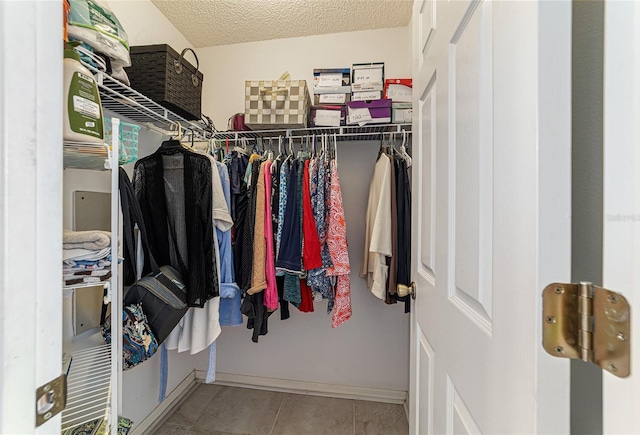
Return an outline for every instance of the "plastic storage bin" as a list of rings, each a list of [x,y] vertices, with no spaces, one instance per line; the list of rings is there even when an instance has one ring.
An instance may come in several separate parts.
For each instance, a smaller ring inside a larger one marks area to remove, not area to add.
[[[119,132],[119,164],[121,165],[133,162],[138,159],[138,132],[141,127],[137,125],[120,121]],[[104,118],[105,132],[105,142],[111,146],[112,141],[112,137],[111,118]]]

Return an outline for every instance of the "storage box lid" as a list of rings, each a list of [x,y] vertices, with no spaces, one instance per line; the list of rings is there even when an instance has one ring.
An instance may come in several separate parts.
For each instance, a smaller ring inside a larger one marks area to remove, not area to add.
[[[130,55],[163,52],[169,53],[171,57],[177,60],[179,58],[180,54],[170,46],[167,44],[157,44],[153,45],[134,46],[130,47]],[[203,75],[201,71],[197,70],[195,66],[190,63],[184,56],[182,60],[182,65],[192,73],[196,73],[197,71],[197,75],[202,81]],[[193,56],[193,54],[185,53],[185,57],[186,55]]]

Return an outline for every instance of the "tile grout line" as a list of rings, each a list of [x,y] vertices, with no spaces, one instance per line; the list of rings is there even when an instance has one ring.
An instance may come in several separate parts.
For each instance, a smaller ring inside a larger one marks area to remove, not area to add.
[[[284,394],[282,399],[275,418],[271,429],[269,433],[269,435],[271,435],[272,434],[276,424],[285,399],[287,397],[286,394]]]

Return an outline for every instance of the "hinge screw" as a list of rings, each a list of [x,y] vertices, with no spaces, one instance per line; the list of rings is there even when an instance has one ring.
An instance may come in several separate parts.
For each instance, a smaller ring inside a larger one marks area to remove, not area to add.
[[[617,303],[617,299],[615,295],[610,295],[609,294],[608,299],[609,302],[614,304]]]
[[[549,323],[552,324],[556,323],[556,318],[552,316],[547,316],[546,320],[548,324]]]
[[[44,416],[45,421],[46,420],[50,419],[53,415],[51,412],[47,412]]]
[[[620,341],[624,341],[626,340],[626,336],[623,332],[619,332],[617,335],[617,337]]]
[[[557,346],[555,349],[556,352],[561,354],[564,353],[564,350],[562,346]]]
[[[556,294],[560,294],[564,293],[564,289],[561,287],[555,287],[554,291],[555,291]]]
[[[50,390],[50,385],[47,385],[43,387],[43,389],[46,393],[47,392]]]
[[[609,367],[610,371],[615,373],[615,371],[616,373],[618,369],[617,367],[614,363],[609,363]]]

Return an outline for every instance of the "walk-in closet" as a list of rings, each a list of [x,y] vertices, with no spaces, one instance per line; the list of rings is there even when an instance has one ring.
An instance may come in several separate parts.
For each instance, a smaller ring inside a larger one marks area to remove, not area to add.
[[[130,433],[150,433],[192,394],[197,383],[307,394],[343,399],[349,408],[353,399],[402,406],[406,405],[409,377],[409,314],[404,302],[389,304],[372,294],[365,279],[359,276],[363,260],[370,183],[380,151],[393,145],[396,152],[411,152],[411,124],[390,122],[332,127],[280,126],[254,126],[248,131],[229,130],[228,118],[245,111],[245,81],[276,79],[285,71],[295,80],[305,80],[313,100],[314,69],[348,67],[361,62],[384,62],[384,78],[411,78],[410,29],[408,20],[402,26],[387,28],[194,48],[202,77],[202,114],[210,118],[217,131],[166,108],[133,89],[135,77],[130,74],[131,87],[90,64],[86,65],[97,80],[105,119],[136,130],[136,158],[120,156],[120,163],[136,186],[140,183],[133,166],[158,150],[165,140],[180,139],[195,150],[220,154],[221,162],[237,148],[286,155],[302,152],[324,152],[337,163],[348,246],[350,312],[344,321],[337,322],[327,310],[328,300],[316,297],[309,313],[288,303],[288,319],[279,305],[268,319],[268,334],[251,337],[254,329],[247,329],[247,316],[238,312],[234,317],[241,318],[241,325],[222,326],[213,351],[207,346],[192,353],[188,345],[167,345],[165,361],[159,350],[148,360],[131,369],[111,373],[110,414],[116,405],[118,415],[134,422]],[[98,162],[94,172],[75,162],[83,154],[70,143],[65,144],[64,196],[64,227],[74,231],[104,229],[120,235],[118,257],[126,257],[121,218],[112,220],[114,228],[91,227],[90,218],[105,220],[99,214],[118,203],[117,163]],[[185,38],[152,1],[105,2],[127,31],[130,47],[167,44],[178,52],[195,44]],[[72,343],[103,339],[95,329],[80,333],[72,323],[82,316],[83,288],[70,289],[66,289],[64,321],[70,323],[65,330]],[[109,286],[127,288],[120,263],[120,278],[113,272]],[[116,293],[91,288],[93,300]],[[62,414],[63,432],[72,429],[66,409]],[[83,397],[74,401],[82,412],[87,401]],[[187,51],[183,57],[195,66],[197,60]],[[123,350],[113,348],[110,362]],[[86,422],[78,410],[75,422]],[[91,309],[95,324],[99,310]],[[107,375],[113,365],[103,364]],[[149,239],[153,232],[146,223]],[[285,228],[284,245],[288,243]]]

